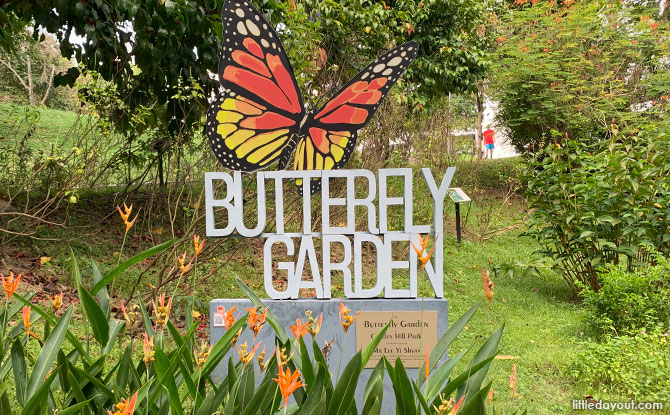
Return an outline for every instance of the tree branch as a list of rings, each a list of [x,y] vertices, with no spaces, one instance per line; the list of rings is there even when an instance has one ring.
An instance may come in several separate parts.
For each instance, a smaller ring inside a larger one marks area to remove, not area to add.
[[[9,69],[16,77],[26,90],[30,90],[29,89],[27,85],[21,77],[14,69],[10,64],[6,62],[2,59],[0,59],[0,63],[1,63]]]

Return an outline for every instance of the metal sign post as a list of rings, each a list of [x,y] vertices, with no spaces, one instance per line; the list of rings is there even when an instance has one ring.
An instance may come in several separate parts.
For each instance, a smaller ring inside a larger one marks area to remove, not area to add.
[[[471,201],[470,197],[466,194],[465,194],[461,188],[451,188],[447,191],[449,196],[455,203],[456,224],[457,242],[459,245],[462,239],[461,226],[460,203],[465,202]]]

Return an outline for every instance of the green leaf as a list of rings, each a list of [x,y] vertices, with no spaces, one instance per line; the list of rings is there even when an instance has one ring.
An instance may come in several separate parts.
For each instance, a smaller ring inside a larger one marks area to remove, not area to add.
[[[29,400],[34,396],[39,387],[43,384],[48,372],[52,365],[62,344],[73,310],[71,305],[62,316],[45,342],[39,354],[36,362],[31,374],[26,390],[26,399]]]
[[[131,266],[156,254],[161,252],[170,247],[174,244],[175,240],[173,239],[148,249],[132,257],[108,273],[90,289],[90,293],[94,295],[113,280],[118,275]]]
[[[163,386],[167,389],[171,408],[173,413],[178,414],[183,414],[179,393],[172,370],[172,366],[169,360],[160,347],[155,348],[155,358],[154,365],[159,378],[159,386]]]
[[[453,356],[441,365],[433,373],[430,377],[427,385],[428,389],[426,395],[426,399],[430,400],[434,399],[442,386],[449,376],[451,372],[456,365],[466,353],[468,351],[463,351],[457,355]]]
[[[453,391],[464,385],[467,380],[476,375],[481,371],[486,375],[488,367],[494,358],[495,357],[491,357],[474,365],[463,372],[453,379],[441,390],[440,394],[446,397],[451,395]],[[441,403],[439,395],[433,400],[432,406],[438,407]],[[482,370],[485,366],[487,370]]]
[[[25,403],[25,397],[27,378],[27,371],[22,341],[17,338],[14,342],[11,349],[11,358],[12,368],[16,389],[17,400],[22,407]]]
[[[416,383],[416,382],[412,381],[412,385],[416,395],[422,408],[427,414],[431,412],[429,407],[428,406],[426,399],[420,389]]]
[[[104,312],[93,296],[82,286],[81,282],[77,282],[77,287],[82,308],[88,318],[90,324],[95,338],[104,350],[109,340],[109,324]]]
[[[75,404],[63,410],[58,412],[56,415],[72,415],[77,414],[91,401],[89,398],[89,400]]]
[[[389,328],[390,322],[389,322],[377,333],[363,351],[362,356],[362,368],[365,368],[369,360],[382,339],[384,335]]]
[[[281,323],[272,312],[268,309],[266,317],[266,321],[270,324],[279,339],[282,343],[286,343],[289,339],[289,336],[285,329]],[[249,287],[238,277],[236,277],[237,284],[245,293],[255,306],[263,309],[267,308],[263,303]]]
[[[103,354],[107,354],[111,352],[121,329],[126,325],[125,321],[115,320],[117,319],[111,319],[109,323],[109,330],[108,341],[104,348],[102,352]]]
[[[30,393],[30,395],[27,395],[27,401],[21,413],[23,415],[33,415],[39,413],[39,409],[45,402],[45,398],[50,387],[52,383],[58,375],[55,373],[50,376],[41,379],[42,381],[37,388]],[[34,370],[31,376],[31,381],[34,374]]]
[[[465,401],[463,405],[459,411],[459,415],[487,415],[487,405],[486,401],[488,397],[488,394],[492,384],[492,381],[475,393],[469,400]]]
[[[469,366],[470,368],[477,364],[490,358],[494,358],[496,354],[498,347],[504,328],[504,323],[499,329],[494,332],[476,354]],[[488,365],[483,369],[469,378],[466,384],[459,388],[459,396],[467,392],[466,400],[470,399],[479,391],[480,387],[488,372]]]
[[[383,359],[380,359],[370,375],[369,379],[364,391],[363,400],[364,404],[362,414],[367,415],[379,415],[381,408],[381,402],[383,398],[384,361]]]
[[[362,369],[361,365],[362,359],[360,350],[349,362],[342,373],[335,387],[328,411],[328,415],[344,415],[352,404],[354,395],[360,374]]]
[[[141,295],[138,295],[137,298],[140,311],[147,334],[149,338],[155,336],[155,332],[153,328],[153,324],[146,310],[146,306],[143,300]]]
[[[412,387],[409,378],[400,358],[398,357],[396,360],[394,371],[394,376],[391,378],[396,399],[396,413],[399,415],[416,415],[416,408],[414,402],[414,397],[412,391]]]
[[[302,336],[300,336],[299,339],[300,349],[299,351],[301,359],[301,365],[300,369],[305,383],[306,383],[308,392],[310,391],[311,385],[314,381],[315,374],[307,347]]]
[[[457,337],[474,314],[481,303],[478,303],[472,307],[455,322],[451,325],[438,341],[436,345],[430,353],[429,360],[429,364],[432,369],[440,360],[452,342]],[[425,381],[425,362],[418,371],[417,385],[422,386]]]
[[[111,309],[109,297],[107,290],[105,286],[96,293],[96,298],[98,299],[99,303],[105,314],[108,319],[111,317]],[[102,280],[102,276],[95,262],[90,259],[90,263],[93,273],[93,281],[95,285]]]

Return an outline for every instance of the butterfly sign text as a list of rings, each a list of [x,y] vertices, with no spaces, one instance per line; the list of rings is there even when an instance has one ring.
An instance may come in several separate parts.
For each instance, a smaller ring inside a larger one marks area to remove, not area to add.
[[[349,298],[372,298],[382,295],[387,298],[416,298],[418,293],[418,268],[423,265],[436,298],[443,298],[443,229],[444,203],[455,169],[449,167],[440,182],[436,182],[430,169],[424,167],[421,172],[433,202],[433,224],[413,224],[413,172],[410,168],[380,169],[377,175],[368,170],[337,170],[265,171],[256,173],[256,202],[253,207],[247,206],[247,210],[255,208],[257,213],[256,226],[248,227],[245,223],[245,197],[241,173],[210,172],[205,175],[206,209],[206,231],[208,237],[224,237],[229,236],[266,238],[264,245],[264,284],[268,296],[273,299],[299,298],[300,290],[313,290],[317,298],[331,298],[332,280],[335,270],[342,274],[344,294]],[[291,207],[289,213],[284,210],[284,181],[302,182],[302,220],[297,232],[285,229],[296,224],[286,222],[287,213],[293,217],[297,207]],[[365,246],[373,247],[376,252],[376,281],[373,287],[364,287],[362,258]],[[409,288],[396,289],[392,283],[393,270],[407,270],[409,277]],[[403,216],[403,230],[390,229],[387,225],[391,208],[401,209]],[[395,260],[393,243],[404,243],[409,247],[407,260]],[[279,261],[274,268],[273,249],[276,245],[281,247],[287,256],[295,258],[293,262]],[[286,271],[288,281],[281,292],[273,285],[275,271]],[[274,218],[267,218],[267,182],[274,182],[272,199]],[[344,197],[332,197],[330,189],[336,179],[345,181]],[[335,226],[331,222],[331,211],[338,208],[345,212],[346,221]],[[402,184],[402,195],[389,196],[390,180],[400,180]],[[320,179],[322,187],[321,194],[312,195],[308,187],[314,179]],[[320,202],[321,223],[313,223],[313,202]],[[420,234],[433,234],[432,254],[427,255],[428,237],[422,238]],[[318,260],[315,241],[319,237],[321,244],[321,261]],[[302,278],[305,268],[309,267],[310,279]],[[365,229],[356,229],[356,223],[368,223]],[[357,215],[363,215],[367,220],[357,221]],[[367,185],[360,189],[361,181]],[[273,232],[265,232],[272,226]],[[223,222],[224,227],[216,227]]]

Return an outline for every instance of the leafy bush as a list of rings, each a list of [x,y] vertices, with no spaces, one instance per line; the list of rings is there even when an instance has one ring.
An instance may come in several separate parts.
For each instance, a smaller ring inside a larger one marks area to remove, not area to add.
[[[577,379],[600,388],[604,391],[621,394],[626,397],[641,400],[668,402],[670,398],[670,338],[667,332],[655,331],[647,333],[643,331],[636,334],[614,337],[609,337],[602,343],[588,341],[583,344],[584,350],[579,354],[574,367],[573,374]]]
[[[667,75],[670,51],[667,36],[662,34],[668,23],[657,19],[657,5],[649,2],[541,1],[516,0],[498,26],[497,49],[491,74],[489,90],[499,104],[497,114],[499,124],[509,128],[511,143],[522,153],[529,145],[534,152],[552,141],[551,130],[557,130],[590,142],[613,138],[620,131],[625,134],[634,133],[639,125],[646,123],[667,123],[669,79]]]
[[[83,342],[70,325],[74,305],[61,314],[62,297],[53,299],[49,310],[16,293],[19,280],[2,278],[8,301],[0,318],[2,329],[0,380],[7,386],[9,375],[13,375],[14,385],[2,389],[0,395],[0,414],[11,413],[18,408],[21,414],[99,414],[118,408],[117,414],[182,414],[207,415],[217,413],[253,415],[282,413],[343,415],[358,413],[353,397],[362,371],[386,332],[388,325],[377,334],[366,348],[358,352],[345,366],[338,380],[332,378],[322,350],[312,338],[310,348],[302,334],[292,339],[275,317],[242,281],[237,281],[256,306],[245,315],[225,318],[228,331],[215,345],[196,344],[195,333],[200,322],[193,319],[190,298],[186,299],[183,332],[170,316],[173,299],[166,300],[164,294],[153,302],[153,318],[139,295],[135,307],[121,306],[124,320],[114,319],[106,286],[129,267],[171,246],[172,240],[132,257],[103,276],[92,262],[92,277],[89,289],[72,254],[72,272],[77,288],[85,332]],[[363,414],[380,414],[383,395],[383,377],[386,372],[391,378],[399,414],[436,414],[439,406],[462,414],[485,414],[488,406],[487,397],[491,384],[484,382],[502,336],[502,326],[484,343],[461,374],[451,376],[454,367],[464,357],[465,351],[440,363],[440,359],[476,311],[476,305],[450,326],[429,355],[416,380],[410,380],[400,360],[393,364],[382,357],[365,387]],[[235,362],[232,350],[241,331],[248,327],[257,334],[266,321],[276,333],[276,350],[268,359],[263,353],[255,356],[257,345],[248,351],[246,344],[238,345],[239,359]],[[212,371],[222,363],[227,364],[227,375],[215,383]],[[23,306],[23,325],[9,325]],[[262,379],[257,383],[254,367],[254,360],[260,361]],[[310,318],[312,325],[305,328],[305,332],[318,332],[320,325]],[[40,343],[36,358],[32,355],[34,342]],[[17,400],[10,404],[9,392],[15,392]],[[43,335],[36,332],[36,325],[45,327]],[[130,336],[130,342],[123,344],[124,335]],[[287,404],[290,395],[295,401]],[[20,301],[9,304],[14,297]]]
[[[522,178],[527,184],[525,193],[531,211],[529,232],[542,244],[544,252],[558,261],[564,269],[564,278],[576,294],[580,291],[577,281],[597,292],[599,288],[597,269],[606,264],[624,264],[631,270],[636,263],[651,263],[654,259],[642,244],[648,244],[662,254],[670,253],[670,229],[667,224],[670,219],[670,128],[642,130],[637,136],[622,138],[607,143],[589,144],[572,140],[565,143],[548,146],[529,161]]]
[[[670,276],[670,265],[667,259],[659,257],[659,265],[640,268],[632,272],[628,271],[621,266],[608,266],[599,273],[599,291],[595,291],[587,287],[581,292],[585,305],[589,309],[588,322],[601,333],[624,333],[634,331],[641,328],[650,329],[657,326],[665,329],[670,328]]]

